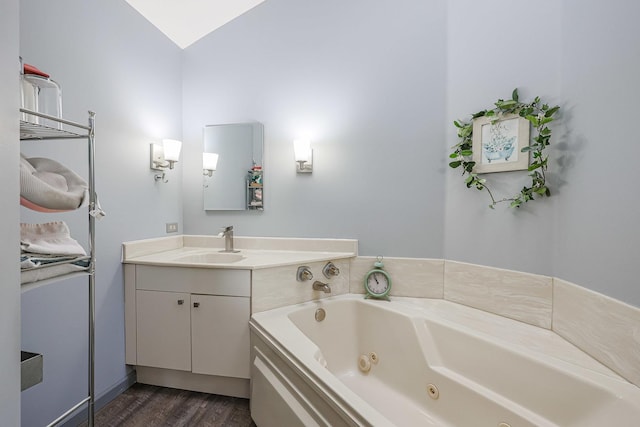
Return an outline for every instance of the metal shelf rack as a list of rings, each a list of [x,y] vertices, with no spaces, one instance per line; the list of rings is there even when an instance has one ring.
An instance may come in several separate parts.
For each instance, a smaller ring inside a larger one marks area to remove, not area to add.
[[[88,275],[88,396],[76,404],[49,424],[48,427],[55,426],[59,424],[84,405],[87,405],[89,427],[94,427],[95,381],[95,223],[96,219],[95,213],[99,211],[95,189],[95,172],[94,168],[95,148],[95,112],[88,111],[88,124],[84,125],[56,117],[25,109],[20,109],[20,112],[47,123],[52,122],[59,124],[57,128],[25,120],[20,121],[20,141],[39,140],[86,139],[88,143],[88,185],[89,201],[88,210],[89,240],[89,265],[86,271],[70,273],[41,281],[28,284],[24,291],[79,275]]]

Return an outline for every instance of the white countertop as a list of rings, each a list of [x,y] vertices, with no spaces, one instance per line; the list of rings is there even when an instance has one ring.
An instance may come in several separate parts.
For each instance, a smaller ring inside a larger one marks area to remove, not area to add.
[[[174,236],[165,238],[151,239],[124,243],[122,262],[132,264],[184,267],[238,269],[251,270],[351,258],[357,256],[357,241],[344,239],[289,239],[238,237],[236,243],[237,254],[225,254],[222,249],[223,240],[210,236]],[[209,256],[215,258],[228,258],[228,260],[222,259],[211,262],[204,262]],[[318,250],[322,248],[329,250]]]
[[[328,261],[354,257],[354,253],[339,252],[297,251],[271,250],[257,250],[243,249],[238,253],[244,256],[241,260],[233,262],[218,262],[214,263],[204,262],[183,261],[177,260],[192,253],[197,254],[208,252],[217,254],[220,249],[206,249],[195,247],[184,247],[179,249],[171,250],[127,259],[122,261],[126,263],[164,266],[210,268],[241,269],[257,269],[315,262]]]

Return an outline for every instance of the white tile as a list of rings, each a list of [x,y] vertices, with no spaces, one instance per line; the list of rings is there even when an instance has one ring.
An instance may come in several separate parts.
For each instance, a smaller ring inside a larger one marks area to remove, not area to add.
[[[443,282],[444,260],[409,258],[401,258],[383,257],[384,268],[389,274],[392,280],[391,296],[397,296],[431,298],[443,298]],[[367,272],[374,268],[375,257],[358,257],[352,259],[350,277],[351,293],[364,293],[364,278]]]
[[[248,237],[238,237],[237,241],[240,248],[253,249],[303,251],[338,252],[350,252],[357,256],[358,241],[354,239],[332,239],[310,238],[270,238]]]
[[[635,385],[640,387],[640,309],[560,279],[554,278],[553,330],[560,335]]]
[[[451,261],[445,261],[444,288],[444,298],[448,300],[541,327],[551,329],[552,305],[552,278],[545,276]]]
[[[306,264],[311,270],[314,277],[309,281],[300,282],[296,281],[297,265],[261,269],[252,271],[252,313],[255,313],[298,303],[349,293],[349,259],[333,261],[340,271],[340,275],[327,279],[322,273],[322,269],[327,262],[319,262]],[[329,284],[331,288],[331,293],[325,293],[321,291],[314,291],[311,286],[316,280]]]

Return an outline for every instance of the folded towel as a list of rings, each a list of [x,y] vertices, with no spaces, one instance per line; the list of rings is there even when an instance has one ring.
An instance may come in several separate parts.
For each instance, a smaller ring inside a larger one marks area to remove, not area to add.
[[[51,159],[45,158],[27,158],[21,154],[20,169],[20,200],[22,205],[31,209],[44,212],[52,212],[78,209],[88,201],[88,186],[85,180],[77,174],[63,165]]]
[[[66,223],[62,221],[40,224],[27,224],[23,223],[20,225],[21,231],[21,240],[20,244],[22,252],[28,252],[34,254],[67,255],[86,256],[84,248],[75,240],[71,238],[69,229]]]
[[[68,255],[50,255],[27,253],[23,252],[20,257],[20,265],[22,270],[44,266],[46,266],[57,263],[73,261],[85,258],[87,258],[82,256]]]
[[[56,264],[43,268],[27,270],[23,270],[21,273],[21,284],[25,284],[43,280],[71,273],[82,271],[87,271],[90,267],[90,259],[84,257],[75,262],[66,264]]]

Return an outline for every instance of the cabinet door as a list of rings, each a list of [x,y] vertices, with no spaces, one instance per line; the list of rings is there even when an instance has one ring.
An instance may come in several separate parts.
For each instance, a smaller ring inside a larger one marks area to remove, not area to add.
[[[137,365],[189,371],[191,367],[190,307],[190,295],[185,293],[137,290],[136,297]]]
[[[242,378],[249,378],[250,365],[249,358],[250,351],[249,336],[250,298],[240,297],[201,295],[192,294],[192,373],[215,375]]]

